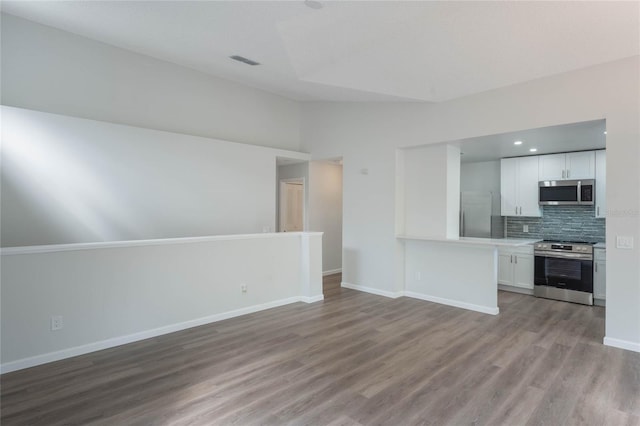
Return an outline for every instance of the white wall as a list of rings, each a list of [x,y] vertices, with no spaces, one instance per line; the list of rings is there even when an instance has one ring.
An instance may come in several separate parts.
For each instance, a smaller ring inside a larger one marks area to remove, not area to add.
[[[299,150],[300,142],[299,104],[279,96],[215,77],[167,62],[138,54],[2,13],[1,30],[2,64],[1,83],[2,104],[36,110],[155,129],[292,150]]]
[[[448,145],[446,148],[446,173],[445,177],[446,187],[446,198],[445,202],[447,219],[446,226],[446,236],[449,238],[459,238],[460,219],[460,147]]]
[[[400,223],[401,233],[416,236],[447,237],[457,237],[459,233],[460,150],[455,147],[441,144],[433,146],[427,146],[402,150],[397,154],[403,156],[403,170],[397,172],[404,175],[401,177],[404,193],[402,197],[404,204],[402,210],[404,214],[404,224]]]
[[[340,271],[342,266],[342,165],[327,161],[312,161],[310,165],[310,195],[309,210],[310,230],[323,232],[323,272],[327,273]]]
[[[5,249],[2,254],[1,347],[2,371],[6,372],[101,349],[296,301],[312,302],[322,300],[321,253],[321,235],[317,233],[285,233],[212,237],[204,238],[36,247],[21,249]],[[50,331],[50,316],[62,315],[64,327],[56,331]],[[241,292],[241,284],[247,284],[247,293]]]
[[[276,202],[276,156],[308,158],[306,154],[102,122],[2,106],[2,246],[14,246],[195,236],[262,232],[266,228],[275,230]]]
[[[300,163],[285,165],[278,166],[278,178],[281,179],[304,178],[306,182],[309,177],[309,162],[302,162]]]
[[[606,329],[607,343],[640,350],[640,257],[640,164],[639,57],[628,59],[538,80],[439,104],[395,103],[371,104],[307,103],[303,105],[303,148],[312,152],[313,158],[328,158],[339,156],[344,157],[344,241],[345,251],[343,274],[345,282],[397,293],[403,283],[402,269],[404,264],[401,245],[395,239],[395,148],[421,145],[547,126],[607,118],[607,199],[609,215],[607,219],[607,308]],[[632,235],[636,242],[634,250],[615,249],[615,235]],[[369,168],[367,176],[360,173],[361,168]]]
[[[499,311],[497,303],[497,248],[490,246],[467,246],[455,243],[406,240],[406,254],[405,258],[406,282],[404,295],[496,315]],[[455,282],[451,282],[454,276]]]

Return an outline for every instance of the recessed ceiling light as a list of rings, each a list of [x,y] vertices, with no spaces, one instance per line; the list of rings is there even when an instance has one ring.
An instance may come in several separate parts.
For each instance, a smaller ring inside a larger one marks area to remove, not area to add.
[[[514,145],[522,145],[523,142],[519,140],[517,141],[516,142],[515,140]]]
[[[605,134],[603,135],[607,135],[607,131],[602,132]]]
[[[530,148],[529,151],[532,152],[536,152],[537,150],[537,148]]]
[[[304,3],[307,7],[318,10],[323,8],[323,4],[321,2],[314,0],[304,0]]]

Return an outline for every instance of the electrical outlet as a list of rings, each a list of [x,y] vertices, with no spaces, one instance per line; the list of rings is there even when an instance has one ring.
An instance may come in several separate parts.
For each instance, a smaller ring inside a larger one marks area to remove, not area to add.
[[[59,330],[63,328],[63,317],[61,316],[52,316],[51,319],[51,331],[54,331]]]
[[[524,233],[528,233],[529,232],[529,228],[527,224],[524,224],[523,227],[523,231]]]
[[[241,284],[241,289],[242,293],[247,293],[247,285],[245,284]]]
[[[623,249],[633,249],[634,244],[634,240],[632,236],[617,236],[616,239],[616,248]]]

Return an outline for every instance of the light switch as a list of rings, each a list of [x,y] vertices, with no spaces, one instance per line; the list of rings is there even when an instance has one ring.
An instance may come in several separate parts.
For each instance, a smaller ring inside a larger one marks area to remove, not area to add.
[[[632,236],[617,236],[616,239],[616,247],[620,249],[633,249],[634,240]]]

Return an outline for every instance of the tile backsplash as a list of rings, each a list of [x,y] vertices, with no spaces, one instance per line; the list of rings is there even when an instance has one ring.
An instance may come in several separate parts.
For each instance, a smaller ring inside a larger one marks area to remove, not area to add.
[[[537,238],[555,240],[586,241],[601,242],[605,241],[605,219],[596,219],[594,206],[543,206],[543,217],[539,218],[527,217],[507,217],[506,236],[510,238]],[[523,232],[523,225],[528,225],[529,233]]]

